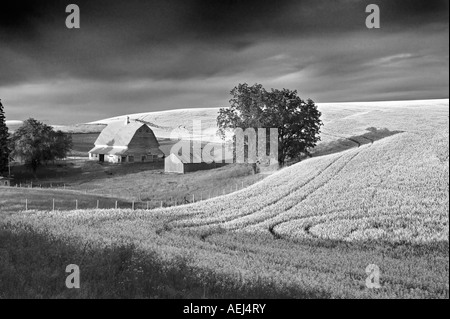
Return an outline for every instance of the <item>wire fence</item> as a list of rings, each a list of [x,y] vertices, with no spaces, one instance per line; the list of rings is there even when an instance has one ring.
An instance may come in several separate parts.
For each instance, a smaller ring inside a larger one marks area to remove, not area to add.
[[[96,200],[76,199],[67,200],[63,199],[29,199],[27,198],[17,201],[14,206],[19,209],[27,211],[34,210],[54,211],[59,210],[82,210],[105,209],[115,209],[138,210],[151,210],[159,208],[174,207],[195,203],[207,200],[209,198],[196,198],[194,194],[190,200],[186,198],[181,199],[172,199],[141,201],[131,201],[115,200],[104,198]]]
[[[74,193],[74,195],[70,195],[70,199],[61,199],[53,193],[43,198],[30,195],[28,198],[25,192],[22,198],[14,203],[14,207],[19,210],[42,210],[46,211],[65,210],[81,210],[104,209],[120,209],[143,210],[151,210],[159,208],[172,207],[190,204],[199,202],[236,192],[248,186],[243,183],[223,188],[216,188],[206,191],[190,192],[164,198],[153,198],[149,195],[141,194],[137,195],[135,199],[119,199],[113,194],[105,194],[95,193],[89,190],[76,190],[72,189],[63,183],[47,183],[43,184],[31,183],[21,183],[11,186],[16,188],[61,190]]]

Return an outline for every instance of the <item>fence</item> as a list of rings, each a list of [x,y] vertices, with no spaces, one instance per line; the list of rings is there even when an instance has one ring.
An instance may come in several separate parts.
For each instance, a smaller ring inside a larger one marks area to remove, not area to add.
[[[127,199],[118,200],[111,195],[109,199],[107,195],[99,194],[92,194],[87,190],[74,190],[67,188],[65,184],[53,184],[49,183],[47,188],[41,184],[18,184],[12,187],[33,188],[38,188],[69,191],[76,194],[70,195],[72,199],[64,199],[55,198],[48,197],[46,198],[37,198],[31,195],[28,199],[26,193],[23,194],[23,199],[13,204],[17,209],[26,211],[33,210],[42,210],[46,211],[53,210],[75,210],[98,209],[120,209],[143,210],[150,210],[165,207],[171,207],[189,204],[214,198],[235,192],[246,187],[242,181],[241,185],[237,184],[233,187],[217,189],[212,189],[206,192],[191,192],[187,194],[169,197],[161,199],[153,198],[146,200],[125,200]]]
[[[36,183],[26,181],[22,183],[11,183],[9,187],[22,188],[46,189],[71,191],[81,193],[87,194],[93,190],[87,189],[81,189],[73,188],[68,184],[62,182],[58,183],[59,182]],[[195,198],[203,198],[203,196],[210,198],[228,194],[242,189],[249,186],[244,184],[244,182],[240,182],[242,183],[226,187],[214,188],[208,191],[197,192]],[[95,190],[97,196],[108,196],[121,197],[114,194],[114,190]],[[141,201],[142,194],[138,194],[135,196],[129,196],[135,198],[139,201]],[[191,194],[193,192],[187,192]]]
[[[186,197],[181,200],[177,199],[169,199],[157,200],[153,199],[148,201],[131,201],[115,200],[104,198],[96,200],[76,199],[71,200],[59,199],[30,199],[26,198],[18,202],[14,207],[19,208],[21,205],[23,210],[27,211],[32,210],[42,210],[46,211],[65,210],[77,210],[100,209],[120,209],[143,210],[152,210],[158,208],[172,207],[184,205],[207,200],[208,198],[196,197],[193,194],[192,197],[189,201]]]

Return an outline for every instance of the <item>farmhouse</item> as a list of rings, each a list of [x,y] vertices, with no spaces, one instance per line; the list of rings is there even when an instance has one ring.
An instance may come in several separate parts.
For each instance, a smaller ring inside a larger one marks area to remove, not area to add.
[[[100,134],[95,143],[95,147],[89,151],[89,159],[101,162],[120,163],[147,162],[153,162],[163,160],[164,154],[159,148],[159,143],[150,127],[145,124],[133,121],[132,123],[128,117],[125,121],[114,122],[108,125]]]
[[[209,164],[203,161],[202,160],[202,151],[200,150],[196,151],[191,147],[189,152],[170,153],[165,159],[165,173],[175,173],[182,174],[202,170],[207,170],[223,166],[226,164],[213,162]]]

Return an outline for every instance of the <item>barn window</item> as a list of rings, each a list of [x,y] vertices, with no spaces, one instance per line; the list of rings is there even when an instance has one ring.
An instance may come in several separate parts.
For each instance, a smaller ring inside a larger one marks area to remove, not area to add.
[[[128,159],[129,162],[132,163],[134,162],[134,156],[129,156]]]
[[[142,156],[141,159],[142,162],[145,162],[146,160],[146,156]]]

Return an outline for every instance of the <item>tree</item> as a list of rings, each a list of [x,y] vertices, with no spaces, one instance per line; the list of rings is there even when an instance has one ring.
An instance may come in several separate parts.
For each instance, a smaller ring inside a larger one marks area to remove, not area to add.
[[[12,155],[17,158],[19,158],[36,173],[38,167],[47,162],[65,158],[72,147],[72,141],[71,137],[66,135],[60,131],[55,132],[51,127],[34,119],[30,118],[11,136],[11,143]]]
[[[299,157],[303,154],[310,155],[310,150],[315,147],[320,139],[320,129],[323,124],[320,119],[321,115],[314,102],[309,99],[306,102],[299,97],[297,91],[272,89],[271,91],[266,91],[261,84],[257,84],[250,86],[246,83],[240,84],[230,92],[233,97],[230,101],[230,107],[220,109],[217,121],[219,129],[219,134],[224,138],[227,131],[231,129],[240,128],[244,129],[253,128],[278,128],[278,162],[282,167],[288,158],[294,159]]]
[[[1,174],[8,171],[9,161],[10,152],[8,143],[9,137],[9,133],[6,124],[4,109],[0,99],[0,174]]]
[[[56,159],[62,159],[66,158],[68,153],[72,150],[73,145],[71,136],[62,132],[63,131],[57,131],[52,134],[52,144],[53,146],[50,151],[49,161],[52,161]]]

